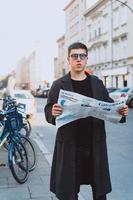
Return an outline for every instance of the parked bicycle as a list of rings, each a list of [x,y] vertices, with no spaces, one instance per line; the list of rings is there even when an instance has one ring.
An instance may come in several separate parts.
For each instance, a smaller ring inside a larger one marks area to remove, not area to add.
[[[19,141],[21,140],[21,141],[26,149],[27,151],[29,167],[29,171],[31,171],[35,168],[36,164],[36,155],[34,146],[32,141],[31,138],[27,137],[27,134],[23,134],[22,130],[25,128],[25,122],[24,120],[26,115],[24,111],[24,104],[18,104],[16,103],[16,99],[9,97],[11,98],[6,99],[6,108],[5,108],[7,111],[12,110],[12,112],[10,114],[10,120],[14,121],[14,131],[16,131],[16,135]],[[7,145],[5,146],[7,149]],[[4,143],[6,144],[8,143]]]
[[[9,95],[8,97],[7,97],[1,100],[3,100],[3,110],[7,110],[17,105],[18,111],[19,112],[21,113],[22,117],[22,122],[20,128],[21,134],[25,135],[26,137],[30,137],[31,129],[31,125],[25,112],[25,106],[27,105],[20,103],[17,104],[15,99],[10,97]]]
[[[8,153],[10,154],[9,150],[10,144],[10,142],[12,138],[11,136],[14,136],[16,142],[21,143],[23,147],[24,147],[26,151],[26,155],[28,158],[28,170],[31,171],[35,168],[36,164],[36,158],[35,149],[33,144],[31,140],[27,137],[23,135],[22,135],[21,131],[20,131],[23,126],[23,112],[22,107],[19,106],[21,105],[17,105],[15,99],[12,99],[10,98],[7,103],[8,105],[5,111],[1,112],[3,115],[3,113],[5,114],[5,118],[2,120],[1,121],[1,126],[3,126],[3,130],[2,135],[6,135],[7,134],[6,140],[3,143],[4,145],[6,141],[6,148],[8,148]],[[9,128],[8,124],[12,124],[11,125]],[[17,180],[18,182],[20,181],[18,180]],[[9,132],[9,136],[8,134]]]
[[[7,140],[9,144],[8,147],[8,164],[13,176],[17,182],[21,184],[25,182],[28,178],[29,174],[28,159],[27,153],[25,148],[21,141],[18,140],[16,136],[15,132],[12,126],[14,126],[12,123],[12,119],[11,121],[8,114],[12,111],[0,111],[0,124],[2,131],[0,134],[0,148]]]

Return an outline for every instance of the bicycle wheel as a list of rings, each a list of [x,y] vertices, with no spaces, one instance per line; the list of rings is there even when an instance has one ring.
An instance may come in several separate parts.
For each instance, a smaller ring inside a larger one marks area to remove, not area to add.
[[[20,139],[26,150],[28,158],[28,163],[29,171],[33,171],[35,169],[36,163],[36,155],[35,148],[32,141],[30,141],[32,140],[28,138],[22,135],[21,135]]]
[[[19,132],[21,133],[21,135],[28,137],[30,136],[29,133],[28,127],[25,125],[25,126],[21,128]]]
[[[23,127],[19,130],[19,133],[24,136],[29,137],[29,132],[27,127],[25,126]],[[4,148],[8,150],[8,148],[9,142],[7,140],[7,142],[3,144]]]
[[[23,144],[21,142],[17,141],[17,143],[15,142],[10,143],[9,146],[8,150],[9,162],[9,166],[13,176],[17,182],[21,184],[26,182],[28,178],[29,173],[28,164],[28,160],[27,153],[25,149]]]

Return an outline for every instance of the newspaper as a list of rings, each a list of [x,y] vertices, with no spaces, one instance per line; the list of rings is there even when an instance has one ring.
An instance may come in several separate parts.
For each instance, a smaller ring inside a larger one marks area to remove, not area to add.
[[[91,116],[100,119],[109,121],[115,123],[119,123],[121,116],[118,111],[121,108],[125,105],[126,101],[126,99],[125,98],[121,98],[120,100],[113,103],[106,102],[97,100],[93,98],[87,97],[74,92],[63,90],[61,89],[59,94],[58,103],[59,104],[62,106],[63,110],[62,114],[56,118],[56,124],[57,128],[58,128],[68,123],[76,120],[81,118],[85,118]]]

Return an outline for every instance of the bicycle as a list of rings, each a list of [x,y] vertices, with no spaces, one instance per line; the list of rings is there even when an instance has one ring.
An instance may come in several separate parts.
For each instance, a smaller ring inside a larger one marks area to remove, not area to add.
[[[12,98],[11,98],[7,100],[6,101],[6,105],[7,103],[6,109],[7,111],[11,111],[9,115],[13,125],[12,127],[14,132],[15,131],[16,131],[15,136],[16,136],[16,140],[21,141],[25,148],[27,152],[28,159],[28,163],[29,171],[31,171],[35,169],[36,163],[36,155],[34,146],[32,140],[24,135],[23,135],[21,131],[23,127],[23,117],[24,112],[22,108],[23,108],[22,105],[24,104],[16,104],[16,100]],[[6,148],[8,148],[8,143],[5,145]],[[8,139],[7,141],[8,142]]]
[[[21,126],[19,132],[20,130],[21,134],[27,136],[25,137],[30,137],[31,129],[31,125],[28,119],[28,118],[25,113],[25,106],[27,105],[20,103],[19,104],[18,102],[17,107],[19,110],[22,116],[22,121]],[[16,101],[15,99],[10,97],[9,95],[8,97],[6,97],[2,99],[3,101],[3,110],[7,110],[16,105]]]
[[[9,111],[0,111],[0,123],[2,124],[3,128],[3,129],[0,136],[0,147],[2,147],[4,143],[8,140],[8,164],[12,174],[16,181],[21,184],[24,183],[25,183],[28,178],[29,174],[28,159],[27,153],[25,148],[21,141],[17,140],[19,139],[16,140],[16,136],[15,132],[12,127],[12,122],[10,119],[9,114],[11,111],[11,110]]]

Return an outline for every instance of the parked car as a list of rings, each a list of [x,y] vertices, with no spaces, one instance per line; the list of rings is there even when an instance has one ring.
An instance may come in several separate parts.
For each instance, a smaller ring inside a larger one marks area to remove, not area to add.
[[[47,98],[48,96],[48,95],[50,88],[48,87],[46,88],[44,88],[43,91],[43,97]]]
[[[107,89],[109,93],[110,93],[115,91],[119,89],[119,88],[114,87],[111,87],[107,88]]]
[[[128,107],[133,107],[133,88],[128,87],[124,87],[124,88],[119,89],[111,93],[110,92],[110,97],[116,101],[120,99],[121,97],[125,97],[127,100],[126,99],[126,104],[130,106]]]
[[[43,90],[42,89],[38,89],[36,90],[35,91],[34,96],[39,97],[43,97]]]
[[[48,96],[48,92],[49,94],[50,87],[46,87],[44,88],[38,89],[34,91],[32,91],[32,94],[36,97],[42,97],[47,98]]]
[[[2,110],[3,104],[3,99],[2,101],[3,97],[3,90],[0,90],[0,110]]]
[[[34,96],[29,92],[31,91],[25,90],[14,90],[13,95],[13,96],[17,101],[17,103],[20,103],[25,104],[25,110],[27,117],[29,117],[33,116],[33,115],[36,111],[36,104]]]

